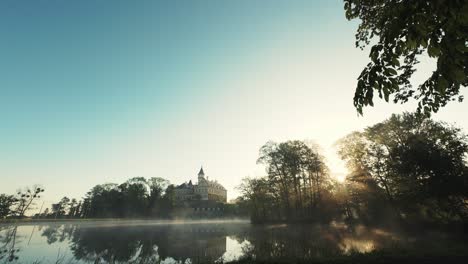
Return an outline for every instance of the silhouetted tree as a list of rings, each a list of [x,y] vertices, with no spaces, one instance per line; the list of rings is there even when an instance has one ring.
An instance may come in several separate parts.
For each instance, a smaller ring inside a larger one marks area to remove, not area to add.
[[[468,181],[467,166],[465,158],[468,153],[468,145],[466,136],[458,129],[420,116],[421,115],[405,113],[401,115],[392,115],[389,119],[368,128],[363,132],[354,132],[341,140],[339,154],[346,161],[351,172],[348,181],[358,184],[365,185],[363,191],[382,194],[395,211],[399,217],[404,215],[417,217],[419,215],[432,218],[465,220],[467,216]],[[354,192],[358,188],[349,188]]]
[[[12,208],[15,202],[15,199],[13,195],[0,194],[0,219],[3,219],[12,214]]]
[[[280,220],[283,219],[283,213],[281,209],[282,204],[275,197],[274,191],[269,184],[267,178],[244,178],[242,182],[238,188],[241,192],[242,197],[244,200],[249,202],[251,218],[253,222],[260,222],[272,219]]]
[[[148,203],[149,187],[145,178],[141,177],[135,177],[120,185],[119,188],[123,196],[123,201],[124,215],[132,217],[138,216],[142,216],[146,215],[146,211],[148,207]]]
[[[317,217],[319,211],[325,208],[323,205],[323,197],[331,198],[327,193],[332,189],[332,182],[322,156],[320,155],[317,147],[301,141],[288,141],[283,143],[267,142],[260,150],[260,156],[257,162],[265,165],[267,174],[265,178],[252,179],[246,178],[240,186],[240,189],[243,194],[243,199],[251,202],[252,216],[255,221],[272,220],[297,219],[305,219]]]
[[[70,199],[69,198],[65,196],[59,202],[55,204],[52,204],[52,213],[54,217],[62,217],[66,216],[69,212],[71,207]]]
[[[175,202],[174,185],[170,184],[166,189],[166,190],[161,200],[161,204],[160,208],[161,208],[160,212],[162,217],[166,218],[169,217],[175,206]]]
[[[165,218],[169,217],[174,207],[174,186],[169,184],[169,181],[161,178],[151,178],[148,180],[142,177],[134,177],[119,185],[112,183],[97,185],[89,191],[83,201],[78,203],[71,201],[70,203],[69,216],[80,217],[87,217],[91,218],[100,217],[147,217],[149,216],[161,218]]]
[[[46,209],[42,212],[43,213],[38,216],[42,218],[46,218],[48,217],[50,213],[50,209],[48,208],[44,208]]]
[[[165,179],[156,177],[152,177],[154,178],[151,178],[147,181],[149,186],[149,195],[148,199],[149,213],[150,216],[161,216],[161,205],[162,199],[168,186],[169,186],[169,181]]]
[[[18,191],[15,197],[15,205],[16,209],[14,211],[14,215],[18,217],[24,217],[26,211],[30,209],[34,204],[36,200],[40,198],[40,193],[44,192],[44,189],[40,187],[36,186],[32,187],[28,187],[24,190],[22,190]]]
[[[97,185],[90,190],[87,194],[85,199],[85,203],[86,207],[85,212],[86,217],[123,217],[123,194],[120,190],[117,184],[111,183],[106,183],[108,184]]]
[[[81,212],[83,208],[82,203],[82,201],[78,201],[76,205],[73,210],[73,214],[71,214],[71,216],[76,218],[80,218],[82,214],[82,212]]]
[[[468,40],[468,2],[464,0],[443,0],[401,1],[373,0],[343,0],[347,19],[359,19],[360,23],[356,35],[356,46],[362,48],[373,42],[369,56],[371,60],[359,76],[354,98],[354,104],[361,115],[363,107],[369,105],[373,106],[374,93],[388,102],[392,94],[394,103],[400,102],[405,103],[411,98],[418,100],[418,110],[428,115],[432,112],[436,112],[450,101],[455,99],[462,100],[463,96],[459,95],[460,87],[468,85],[468,48],[466,44]],[[425,51],[432,58],[437,59],[437,66],[428,79],[415,89],[410,81],[419,58]]]

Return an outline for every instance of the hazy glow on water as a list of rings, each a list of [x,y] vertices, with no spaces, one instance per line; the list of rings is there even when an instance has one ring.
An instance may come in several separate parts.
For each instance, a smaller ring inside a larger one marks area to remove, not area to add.
[[[375,249],[374,244],[372,240],[359,240],[347,238],[346,237],[340,245],[339,245],[341,250],[345,253],[349,253],[353,251],[356,251],[360,253],[368,253],[374,250]]]

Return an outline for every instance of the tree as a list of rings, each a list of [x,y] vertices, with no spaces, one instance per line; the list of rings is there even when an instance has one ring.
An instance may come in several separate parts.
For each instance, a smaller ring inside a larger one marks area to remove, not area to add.
[[[14,214],[18,217],[24,217],[26,211],[30,209],[34,204],[36,200],[40,198],[40,193],[44,192],[44,189],[37,186],[33,186],[35,187],[28,187],[24,190],[20,191],[18,191],[16,196],[15,197],[15,202],[16,208],[14,212]]]
[[[175,186],[171,183],[166,189],[164,194],[161,200],[160,212],[160,216],[163,217],[169,217],[175,205],[175,196],[174,192]]]
[[[41,213],[40,217],[45,218],[47,218],[48,217],[50,212],[49,213],[49,208],[46,208],[42,214]]]
[[[70,211],[71,207],[71,203],[69,198],[65,196],[59,202],[55,204],[52,204],[52,211],[55,217],[62,217],[66,215]],[[75,202],[76,204],[76,199]]]
[[[84,207],[83,206],[83,202],[81,201],[79,201],[74,208],[73,213],[71,216],[75,218],[79,218],[82,217],[82,212]]]
[[[148,207],[148,201],[149,187],[147,182],[145,178],[141,177],[136,177],[128,180],[124,183],[119,186],[119,189],[123,196],[124,215],[132,217],[139,216],[144,216]]]
[[[11,215],[12,211],[11,209],[15,202],[15,199],[13,195],[0,194],[0,219],[3,219],[10,215]]]
[[[149,186],[149,195],[148,199],[149,213],[152,216],[156,216],[160,215],[161,211],[161,201],[166,190],[169,185],[169,181],[165,179],[157,177],[152,177],[154,178],[150,178],[147,182]]]
[[[87,194],[84,200],[83,205],[83,215],[87,217],[123,217],[123,201],[124,197],[118,185],[114,183],[103,184],[94,186]]]
[[[323,156],[319,154],[318,147],[312,144],[297,140],[295,141],[288,141],[280,143],[268,142],[261,148],[258,163],[265,165],[267,176],[253,179],[249,178],[245,179],[239,187],[243,194],[242,199],[250,203],[253,220],[257,222],[262,221],[305,220],[313,218],[324,212],[323,202],[330,197],[329,193],[332,187],[331,180],[328,173],[328,169],[325,164]],[[327,218],[323,213],[321,219]]]
[[[388,176],[383,168],[385,159],[382,152],[369,140],[365,132],[352,132],[337,142],[338,150],[338,154],[346,163],[349,173],[346,178],[345,185],[345,194],[343,205],[343,209],[348,220],[355,220],[355,218],[367,223],[377,223],[389,217],[401,215],[393,199],[393,192],[390,191],[388,184]],[[389,215],[388,211],[394,211]]]
[[[304,208],[306,204],[313,207],[317,207],[320,202],[321,194],[329,183],[328,170],[324,162],[323,156],[319,155],[317,147],[309,145],[301,141],[287,141],[282,143],[268,142],[261,148],[258,162],[265,165],[270,184],[276,185],[284,203],[287,211],[291,211],[293,205],[296,211],[300,208]]]
[[[75,215],[77,211],[78,209],[79,211],[78,201],[74,198],[72,198],[69,203],[68,217],[75,217]]]
[[[456,100],[463,101],[463,96],[459,95],[460,88],[468,85],[468,15],[468,2],[464,0],[393,1],[382,0],[344,0],[344,6],[347,19],[359,19],[360,23],[356,35],[356,46],[362,49],[373,42],[369,56],[371,60],[359,75],[353,103],[361,115],[364,106],[373,106],[374,93],[388,102],[392,96],[395,103],[405,103],[411,98],[418,100],[418,112],[423,112],[428,116],[431,112],[436,112],[450,101]],[[425,82],[414,88],[410,81],[420,56],[424,56],[425,51],[432,58],[437,60],[437,67]]]
[[[262,177],[260,178],[244,178],[238,188],[240,191],[242,196],[242,200],[247,201],[249,205],[250,209],[251,220],[256,223],[261,222],[268,220],[275,219],[280,220],[283,218],[280,210],[281,205],[278,200],[275,196],[274,189],[269,183],[267,178]]]
[[[351,172],[350,181],[365,182],[368,190],[382,194],[398,215],[411,215],[415,217],[423,216],[443,220],[468,220],[468,206],[466,202],[468,197],[468,169],[466,159],[468,152],[468,143],[467,138],[459,129],[440,122],[434,121],[416,114],[405,113],[401,115],[392,115],[389,119],[367,128],[362,132],[355,132],[340,141],[339,155],[346,161]]]
[[[173,186],[169,185],[169,181],[161,178],[152,178],[148,180],[142,177],[134,177],[119,185],[114,183],[110,183],[94,186],[87,194],[83,201],[78,203],[72,200],[69,212],[69,216],[74,217],[145,217],[150,216],[167,217],[172,209],[173,203]]]

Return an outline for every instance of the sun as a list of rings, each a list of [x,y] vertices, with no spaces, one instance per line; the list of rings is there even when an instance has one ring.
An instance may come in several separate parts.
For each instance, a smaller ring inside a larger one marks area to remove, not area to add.
[[[346,179],[346,174],[344,173],[336,173],[332,176],[337,182],[342,183],[344,183]]]

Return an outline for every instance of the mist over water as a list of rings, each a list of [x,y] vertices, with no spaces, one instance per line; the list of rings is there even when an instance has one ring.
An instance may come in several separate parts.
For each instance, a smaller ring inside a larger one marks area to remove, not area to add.
[[[396,230],[366,227],[361,225],[353,226],[334,222],[328,225],[289,225],[285,224],[267,225],[254,225],[242,220],[216,221],[172,221],[119,220],[115,221],[78,221],[29,224],[0,224],[0,262],[11,263],[198,263],[228,262],[249,256],[259,259],[325,259],[331,257],[385,250],[425,248],[429,253],[452,246],[462,250],[468,248],[464,238],[433,231],[419,232],[412,234]]]

